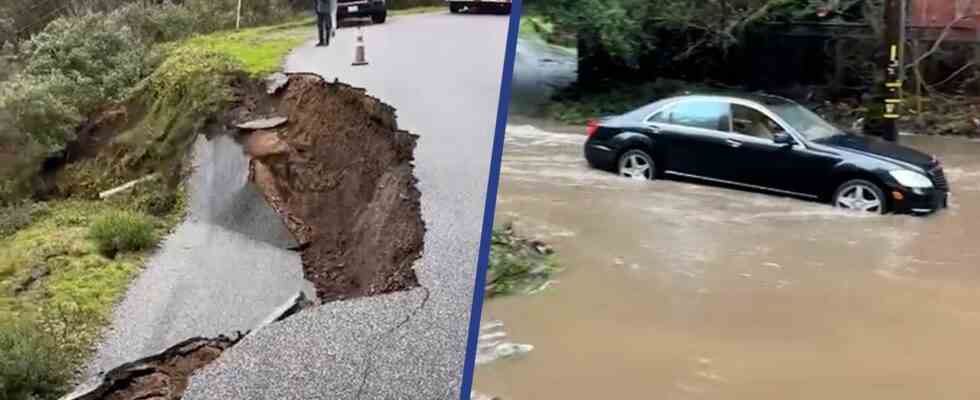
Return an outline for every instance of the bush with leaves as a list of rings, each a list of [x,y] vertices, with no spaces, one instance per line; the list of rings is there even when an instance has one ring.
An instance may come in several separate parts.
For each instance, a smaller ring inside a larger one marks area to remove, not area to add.
[[[9,320],[0,321],[0,391],[4,399],[17,400],[27,400],[56,399],[64,393],[70,378],[70,369],[65,367],[66,363],[56,339],[35,321],[22,316]]]
[[[127,27],[99,13],[81,17],[60,19],[51,23],[45,30],[31,38],[24,46],[24,57],[27,61],[23,73],[0,88],[0,106],[10,111],[13,118],[13,125],[53,151],[59,151],[74,138],[74,132],[80,122],[106,105],[122,100],[130,87],[136,84],[144,74],[143,56],[146,49]]]
[[[198,25],[198,17],[191,8],[169,2],[165,2],[155,5],[144,2],[134,2],[112,12],[111,17],[123,25],[128,26],[144,43],[158,43],[181,39],[203,30]]]
[[[97,244],[100,253],[112,259],[117,253],[145,250],[156,244],[158,240],[153,222],[145,216],[134,212],[120,210],[115,212],[108,213],[97,218],[89,228],[89,237]]]

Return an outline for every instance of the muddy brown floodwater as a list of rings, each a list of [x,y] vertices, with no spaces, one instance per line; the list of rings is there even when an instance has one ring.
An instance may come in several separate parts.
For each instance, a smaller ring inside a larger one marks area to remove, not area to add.
[[[929,217],[854,215],[817,203],[673,181],[634,182],[588,168],[581,155],[584,135],[553,133],[529,126],[509,126],[502,169],[497,222],[515,221],[518,230],[552,243],[564,270],[550,289],[535,295],[489,300],[482,319],[504,321],[511,339],[534,345],[535,350],[521,358],[502,360],[478,368],[474,388],[509,400],[631,398],[678,399],[980,399],[980,345],[980,176],[980,141],[918,136],[902,137],[903,143],[941,156],[954,191],[950,209]]]

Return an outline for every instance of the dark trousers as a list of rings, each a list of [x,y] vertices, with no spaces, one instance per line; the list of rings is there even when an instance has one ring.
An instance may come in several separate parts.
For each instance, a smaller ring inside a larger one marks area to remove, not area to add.
[[[319,43],[327,43],[328,40],[331,34],[331,17],[329,13],[317,13],[317,22]]]

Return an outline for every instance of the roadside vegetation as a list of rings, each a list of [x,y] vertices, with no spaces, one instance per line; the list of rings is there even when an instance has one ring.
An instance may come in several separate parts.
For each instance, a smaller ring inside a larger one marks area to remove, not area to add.
[[[492,297],[517,293],[526,294],[535,293],[546,288],[550,284],[552,275],[558,272],[559,268],[554,258],[553,251],[543,243],[526,239],[515,233],[513,226],[508,224],[494,229],[492,233],[492,237],[485,291],[487,297]]]
[[[549,116],[567,123],[580,123],[589,118],[620,113],[650,102],[667,93],[662,88],[673,88],[686,83],[685,90],[714,89],[767,92],[795,99],[841,125],[849,126],[861,118],[873,127],[883,110],[873,94],[882,84],[883,70],[873,61],[882,51],[884,0],[734,0],[696,3],[685,0],[528,0],[521,30],[560,46],[576,46],[579,63],[578,82],[558,93],[553,104],[546,110]],[[942,34],[930,40],[909,40],[906,53],[905,110],[899,129],[927,134],[980,136],[980,45],[954,42]],[[826,25],[863,26],[871,35],[863,38],[824,32],[803,39],[781,36],[788,26],[801,25],[808,27]]]

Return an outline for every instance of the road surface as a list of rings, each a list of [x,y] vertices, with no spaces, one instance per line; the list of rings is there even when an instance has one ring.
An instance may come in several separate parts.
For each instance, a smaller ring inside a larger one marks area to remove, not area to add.
[[[247,162],[240,147],[231,138],[219,137],[209,142],[201,137],[195,145],[195,171],[190,178],[188,216],[162,244],[160,248],[148,261],[145,269],[129,288],[121,304],[115,308],[110,330],[89,366],[89,375],[156,353],[186,339],[197,336],[213,336],[252,329],[274,309],[302,289],[310,289],[303,278],[298,254],[284,249],[295,245],[279,216],[267,205],[258,190],[247,182]]]
[[[422,197],[422,212],[427,228],[423,256],[415,267],[422,288],[390,295],[329,304],[256,332],[193,378],[185,399],[455,399],[459,395],[491,154],[509,18],[505,16],[436,14],[395,17],[384,24],[362,28],[369,66],[352,67],[358,28],[340,29],[328,48],[313,47],[313,41],[298,49],[287,59],[286,72],[312,72],[360,87],[396,108],[399,127],[420,135],[416,156],[416,172]]]

